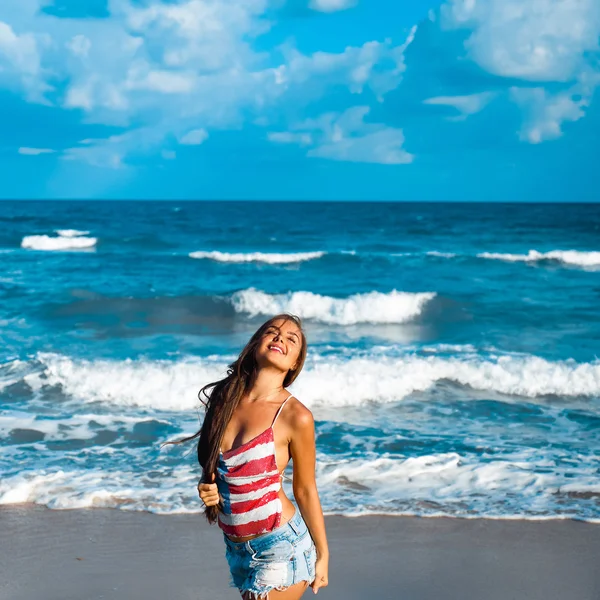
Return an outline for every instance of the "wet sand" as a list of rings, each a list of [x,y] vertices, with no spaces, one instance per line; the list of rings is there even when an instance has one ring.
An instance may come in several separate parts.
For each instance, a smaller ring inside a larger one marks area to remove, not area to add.
[[[330,517],[326,519],[331,550],[330,586],[320,591],[318,597],[334,599],[447,600],[600,600],[600,525],[573,521],[509,521],[375,516],[356,518]],[[217,527],[208,527],[202,515],[159,515],[110,509],[52,510],[32,505],[0,506],[0,599],[5,600],[75,600],[130,599],[158,600],[237,599],[237,591],[229,587],[222,538]],[[311,589],[303,597],[312,597]]]

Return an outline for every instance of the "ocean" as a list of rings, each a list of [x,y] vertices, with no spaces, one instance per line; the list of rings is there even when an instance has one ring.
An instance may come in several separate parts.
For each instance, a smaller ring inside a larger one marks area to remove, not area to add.
[[[0,504],[32,502],[53,508],[106,507],[165,514],[203,511],[195,488],[200,474],[194,444],[160,447],[160,443],[197,432],[204,414],[196,393],[205,384],[220,378],[258,325],[275,312],[289,311],[303,317],[310,348],[304,370],[290,389],[315,413],[317,436],[317,476],[324,512],[349,515],[376,514],[532,519],[573,518],[600,523],[600,205],[227,202],[45,202],[0,202]]]

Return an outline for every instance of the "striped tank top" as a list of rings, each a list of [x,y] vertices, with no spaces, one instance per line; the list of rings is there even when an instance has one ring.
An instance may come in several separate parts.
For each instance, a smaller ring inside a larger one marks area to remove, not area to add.
[[[280,406],[270,427],[249,441],[236,448],[220,453],[217,469],[216,483],[222,499],[222,508],[218,516],[218,524],[225,534],[232,537],[245,537],[259,535],[271,531],[279,526],[282,514],[282,504],[278,494],[281,487],[282,474],[277,469],[273,427],[285,404],[294,394],[290,394]]]

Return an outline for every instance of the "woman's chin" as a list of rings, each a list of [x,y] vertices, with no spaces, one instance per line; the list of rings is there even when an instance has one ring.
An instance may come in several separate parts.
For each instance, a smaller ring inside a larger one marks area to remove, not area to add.
[[[257,362],[260,367],[276,368],[281,371],[286,372],[290,369],[284,363],[285,361],[283,355],[275,355],[270,350],[267,355],[263,355],[258,358]]]

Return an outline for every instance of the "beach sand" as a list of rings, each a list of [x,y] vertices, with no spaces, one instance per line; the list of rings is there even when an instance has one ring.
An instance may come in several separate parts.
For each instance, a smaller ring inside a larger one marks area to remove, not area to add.
[[[600,525],[571,521],[512,521],[373,516],[356,518],[330,517],[326,520],[331,549],[330,587],[320,591],[318,597],[331,599],[474,600],[600,600]],[[218,527],[208,527],[202,515],[160,515],[111,509],[52,510],[32,505],[0,506],[0,599],[5,600],[85,600],[108,599],[178,600],[240,598],[235,589],[229,588],[222,538]],[[309,589],[304,598],[314,596]]]

